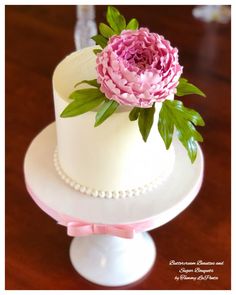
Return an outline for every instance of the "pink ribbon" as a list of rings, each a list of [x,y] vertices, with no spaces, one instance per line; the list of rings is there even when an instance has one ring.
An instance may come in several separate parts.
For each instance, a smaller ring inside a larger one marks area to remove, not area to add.
[[[133,238],[135,233],[141,232],[153,229],[157,226],[156,223],[155,218],[146,219],[139,222],[135,222],[128,224],[112,224],[114,225],[106,224],[95,224],[84,221],[77,218],[72,217],[57,211],[48,206],[43,202],[41,200],[33,191],[26,181],[26,186],[29,193],[32,198],[35,202],[41,209],[55,220],[56,220],[58,224],[62,225],[67,227],[67,231],[68,235],[73,236],[84,236],[92,234],[108,234],[124,238]],[[158,226],[161,224],[158,222]]]
[[[57,222],[62,225],[67,226],[67,235],[75,237],[80,236],[84,236],[94,234],[106,234],[115,236],[123,238],[130,238],[130,239],[134,237],[135,231],[131,226],[124,225],[124,226],[120,225],[116,225],[98,224],[93,224],[87,223],[87,224],[75,221],[71,221],[67,223],[61,222]]]

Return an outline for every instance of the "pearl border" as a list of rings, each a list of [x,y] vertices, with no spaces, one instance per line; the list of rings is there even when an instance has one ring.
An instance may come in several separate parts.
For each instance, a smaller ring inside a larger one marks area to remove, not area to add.
[[[155,179],[151,182],[142,186],[133,189],[125,190],[112,191],[104,190],[97,190],[78,183],[68,176],[63,170],[59,162],[58,153],[57,148],[56,148],[53,155],[53,160],[54,166],[58,174],[63,181],[75,190],[80,192],[86,195],[91,196],[95,198],[99,198],[116,199],[136,197],[140,195],[142,195],[155,189],[163,182],[165,177],[159,177]]]

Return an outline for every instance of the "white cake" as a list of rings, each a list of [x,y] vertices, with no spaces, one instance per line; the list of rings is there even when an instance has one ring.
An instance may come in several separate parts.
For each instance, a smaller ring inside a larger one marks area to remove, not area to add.
[[[93,51],[94,47],[89,47],[71,54],[64,59],[56,68],[53,77],[53,88],[56,120],[57,136],[57,153],[55,159],[56,168],[63,179],[75,188],[90,195],[104,197],[121,197],[134,195],[149,189],[163,181],[171,173],[174,163],[174,150],[172,146],[167,151],[157,129],[157,124],[161,103],[156,103],[155,121],[147,142],[143,142],[138,126],[138,122],[129,120],[130,107],[119,107],[117,111],[102,124],[95,128],[94,125],[96,112],[92,111],[79,116],[67,118],[61,118],[60,115],[70,101],[68,97],[74,89],[76,83],[86,79],[89,80],[96,78],[95,61],[96,57]],[[84,84],[78,88],[87,88],[92,86]]]

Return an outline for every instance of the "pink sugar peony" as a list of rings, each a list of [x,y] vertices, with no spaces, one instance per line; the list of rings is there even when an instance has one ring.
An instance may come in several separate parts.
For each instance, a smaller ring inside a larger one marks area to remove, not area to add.
[[[150,33],[147,28],[141,28],[135,31],[129,30],[125,30],[119,35],[115,35],[110,38],[108,43],[101,53],[97,55],[96,68],[98,75],[98,81],[101,85],[100,89],[105,95],[109,99],[115,100],[120,104],[146,108],[151,107],[154,102],[159,102],[163,101],[170,95],[175,93],[177,85],[183,69],[179,64],[178,59],[178,49],[171,46],[169,41],[165,40],[164,37],[154,33]]]

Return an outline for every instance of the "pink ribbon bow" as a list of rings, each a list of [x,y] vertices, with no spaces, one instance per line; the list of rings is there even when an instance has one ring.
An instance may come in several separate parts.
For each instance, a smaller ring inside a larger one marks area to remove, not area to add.
[[[67,226],[67,235],[75,237],[80,236],[84,236],[94,234],[107,234],[120,237],[123,238],[133,238],[135,232],[133,228],[127,225],[117,225],[97,224],[87,224],[79,222],[73,221],[72,222],[68,222],[67,224],[59,222],[59,224]]]

